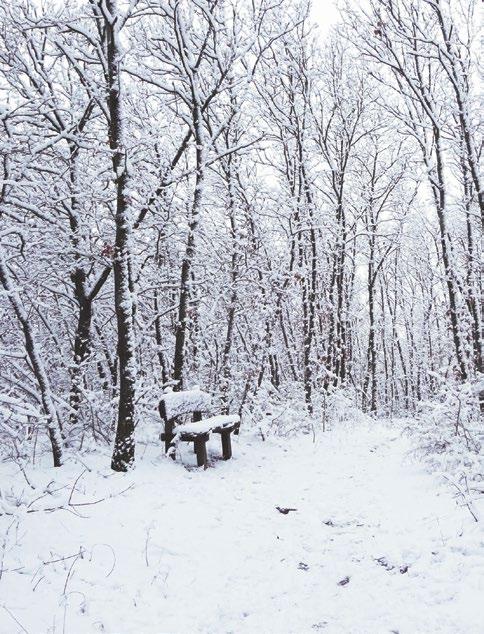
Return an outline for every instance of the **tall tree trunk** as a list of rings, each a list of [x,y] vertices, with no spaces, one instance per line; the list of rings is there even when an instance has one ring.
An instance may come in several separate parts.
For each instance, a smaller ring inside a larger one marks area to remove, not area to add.
[[[117,349],[119,362],[119,395],[117,427],[111,466],[114,471],[125,471],[134,463],[135,451],[134,429],[135,425],[135,384],[137,375],[134,325],[133,320],[133,301],[130,276],[130,243],[132,228],[128,199],[128,175],[127,156],[122,105],[122,88],[120,72],[120,61],[122,57],[120,42],[120,33],[121,19],[117,12],[117,0],[104,0],[98,3],[99,12],[103,16],[106,35],[106,53],[108,89],[109,136],[116,192],[115,235],[115,251],[113,267],[114,275],[114,301],[117,319],[118,341]]]
[[[69,417],[70,424],[75,426],[79,421],[79,416],[82,399],[82,386],[86,362],[90,354],[92,336],[91,327],[93,312],[93,301],[110,275],[111,267],[106,265],[89,293],[87,289],[86,272],[81,261],[83,248],[81,233],[81,211],[79,199],[78,165],[77,161],[79,149],[75,143],[69,142],[69,167],[70,207],[69,211],[70,237],[74,254],[74,267],[71,276],[74,286],[74,295],[78,308],[77,323],[74,342],[74,356],[71,371],[70,404],[71,409]]]
[[[367,372],[364,383],[365,402],[369,411],[376,412],[377,406],[376,402],[377,398],[376,363],[376,350],[375,329],[376,331],[375,314],[374,285],[373,274],[373,269],[369,265],[368,270],[368,296],[369,326],[367,356],[368,357]]]
[[[0,281],[8,297],[16,316],[22,327],[26,351],[30,361],[35,378],[39,388],[43,409],[46,416],[48,433],[51,444],[54,468],[62,465],[62,444],[61,429],[57,411],[52,398],[50,383],[36,343],[31,324],[20,297],[12,284],[9,271],[3,254],[0,249]]]
[[[71,409],[70,416],[70,424],[75,426],[79,421],[79,412],[82,400],[82,385],[84,377],[84,366],[89,356],[91,347],[92,302],[89,298],[83,297],[77,297],[79,307],[77,324],[74,342],[74,357],[71,372],[70,405]]]
[[[336,216],[338,224],[338,243],[336,246],[336,254],[335,287],[336,291],[335,324],[334,351],[333,353],[335,381],[344,383],[346,376],[346,334],[345,309],[346,304],[345,297],[346,293],[345,282],[346,245],[347,235],[346,218],[343,200],[343,182],[341,182]]]
[[[440,244],[444,269],[449,305],[449,316],[456,358],[462,381],[466,381],[468,376],[464,353],[460,336],[457,309],[457,295],[454,277],[455,273],[450,258],[449,238],[447,230],[446,211],[446,194],[444,178],[444,169],[440,131],[435,125],[433,130],[435,146],[436,166],[436,176],[435,180],[429,173],[437,213],[440,236]]]
[[[479,312],[479,300],[482,295],[481,282],[479,274],[479,264],[475,250],[472,220],[471,202],[472,198],[472,187],[468,177],[468,170],[465,162],[463,159],[462,164],[464,184],[464,200],[466,216],[467,250],[467,269],[466,300],[471,322],[471,334],[473,353],[473,358],[474,368],[477,373],[484,373],[481,334],[482,329],[481,316]]]
[[[182,390],[185,383],[185,347],[188,319],[188,311],[190,295],[190,280],[195,250],[195,237],[199,222],[199,217],[203,195],[204,165],[204,159],[202,123],[202,114],[201,109],[197,103],[193,109],[193,123],[195,132],[196,154],[196,173],[195,188],[185,252],[182,264],[180,286],[180,292],[178,314],[175,330],[175,347],[173,369],[173,378],[177,383],[175,389]]]
[[[317,258],[316,235],[314,226],[313,209],[313,201],[303,161],[305,157],[301,156],[301,173],[304,189],[305,198],[308,209],[309,225],[309,270],[306,274],[304,284],[304,293],[303,297],[304,317],[304,386],[306,406],[310,415],[313,415],[313,404],[312,400],[313,380],[312,353],[315,328],[316,294],[317,272]]]
[[[160,309],[159,298],[159,290],[155,288],[154,295],[154,304],[155,318],[154,322],[155,332],[155,338],[157,349],[157,354],[160,366],[162,382],[165,385],[169,380],[169,371],[165,357],[162,349],[163,343],[161,320],[159,313]]]
[[[236,205],[233,178],[233,156],[229,155],[225,172],[228,188],[229,213],[231,248],[230,275],[230,283],[229,302],[227,314],[227,326],[224,347],[222,353],[220,391],[221,391],[222,411],[226,415],[229,411],[229,393],[231,372],[230,361],[230,355],[232,347],[236,312],[238,297],[237,291],[238,273],[238,236],[236,214]]]
[[[457,115],[460,126],[465,158],[471,174],[472,181],[479,205],[481,220],[481,225],[484,229],[484,192],[481,185],[481,178],[479,168],[479,161],[472,132],[468,104],[468,70],[464,65],[457,46],[455,45],[456,31],[454,24],[446,24],[440,1],[435,0],[429,4],[436,14],[447,56],[440,56],[440,60],[449,78],[455,96],[457,107]]]

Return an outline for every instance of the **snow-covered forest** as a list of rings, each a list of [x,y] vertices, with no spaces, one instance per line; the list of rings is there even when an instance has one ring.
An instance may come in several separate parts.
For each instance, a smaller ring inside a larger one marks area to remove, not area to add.
[[[123,632],[229,632],[482,633],[484,626],[484,452],[484,407],[482,247],[484,200],[480,162],[482,132],[479,74],[482,9],[478,0],[343,0],[333,25],[324,25],[324,10],[316,0],[5,0],[0,15],[0,632]]]

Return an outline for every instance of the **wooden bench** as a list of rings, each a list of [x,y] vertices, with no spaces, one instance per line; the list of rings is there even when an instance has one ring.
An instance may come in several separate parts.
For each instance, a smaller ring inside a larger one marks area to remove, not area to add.
[[[232,456],[231,433],[238,434],[240,426],[240,417],[236,415],[220,415],[202,419],[202,415],[209,410],[211,402],[211,396],[197,388],[189,391],[171,392],[164,394],[160,401],[159,408],[160,415],[164,423],[164,431],[159,437],[165,444],[165,452],[175,460],[175,445],[177,441],[193,442],[198,466],[206,467],[207,459],[206,445],[211,433],[220,434],[221,438],[223,459],[228,461]],[[188,415],[192,416],[192,422],[182,423],[180,419]]]

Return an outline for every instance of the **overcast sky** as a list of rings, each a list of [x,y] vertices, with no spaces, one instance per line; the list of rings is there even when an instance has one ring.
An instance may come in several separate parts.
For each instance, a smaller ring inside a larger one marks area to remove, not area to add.
[[[313,0],[312,14],[314,18],[319,24],[321,32],[323,33],[333,24],[338,20],[338,13],[336,7],[336,0]]]

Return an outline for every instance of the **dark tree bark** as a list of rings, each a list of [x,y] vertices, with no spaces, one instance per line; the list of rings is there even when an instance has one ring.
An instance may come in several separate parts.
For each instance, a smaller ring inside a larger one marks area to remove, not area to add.
[[[447,229],[446,212],[446,192],[444,180],[444,169],[441,144],[441,135],[438,127],[434,125],[433,132],[436,161],[436,178],[432,177],[431,172],[429,172],[430,181],[437,213],[440,235],[440,245],[445,274],[449,305],[449,316],[456,358],[462,381],[467,380],[468,376],[464,352],[460,336],[458,315],[457,310],[457,297],[456,286],[454,278],[454,271],[450,260],[449,237]]]
[[[96,18],[101,18],[105,33],[106,57],[106,71],[109,145],[111,150],[116,196],[115,224],[116,230],[113,268],[114,276],[114,300],[117,322],[117,349],[119,364],[119,394],[117,426],[111,466],[114,471],[125,471],[134,463],[135,451],[134,429],[135,425],[135,384],[137,376],[132,293],[130,269],[130,241],[132,230],[132,223],[128,200],[128,174],[127,155],[122,106],[123,98],[120,71],[122,52],[120,44],[120,32],[123,22],[117,10],[116,0],[97,1],[94,7]]]
[[[231,372],[230,359],[234,336],[235,318],[238,299],[237,287],[239,270],[238,263],[238,248],[239,250],[236,211],[236,198],[234,188],[235,178],[234,174],[233,155],[228,156],[224,170],[224,175],[226,180],[228,192],[228,208],[230,227],[230,240],[231,248],[230,271],[230,286],[227,316],[227,323],[225,340],[222,355],[220,377],[220,385],[222,408],[222,413],[228,414],[229,410],[229,399]],[[231,142],[227,133],[226,142],[228,148]],[[233,143],[237,142],[236,136]]]
[[[30,320],[24,308],[21,300],[11,281],[8,267],[1,251],[0,252],[0,281],[8,297],[17,318],[22,328],[24,338],[25,348],[36,380],[39,388],[42,406],[46,416],[47,428],[52,450],[54,468],[62,465],[62,445],[61,428],[57,411],[52,398],[50,383],[37,347]]]
[[[484,193],[482,189],[478,155],[475,145],[475,140],[471,130],[471,119],[468,106],[468,76],[469,70],[466,66],[459,50],[459,45],[456,45],[456,30],[454,24],[447,24],[442,9],[440,0],[428,3],[435,13],[441,33],[445,51],[439,47],[438,51],[439,59],[449,78],[455,97],[457,107],[456,112],[460,127],[465,160],[468,166],[480,211],[481,225],[484,229]]]
[[[185,379],[184,375],[185,369],[185,345],[188,321],[188,312],[190,296],[190,281],[195,251],[195,240],[203,194],[204,162],[202,125],[202,114],[199,106],[195,105],[193,109],[193,121],[195,133],[196,151],[196,170],[195,189],[189,224],[189,228],[184,257],[182,263],[178,315],[175,330],[175,346],[173,368],[173,379],[177,382],[175,389],[183,390]]]

